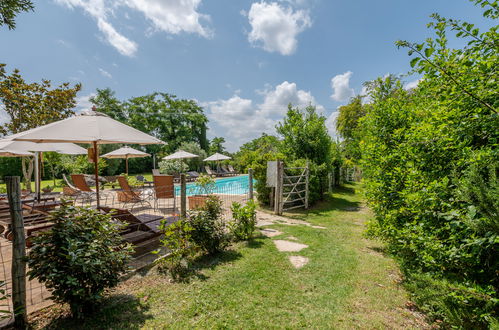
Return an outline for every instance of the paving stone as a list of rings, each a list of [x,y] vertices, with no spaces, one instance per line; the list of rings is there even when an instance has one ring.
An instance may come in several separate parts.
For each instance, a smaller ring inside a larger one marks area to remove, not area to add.
[[[303,249],[308,247],[309,246],[304,244],[283,240],[274,240],[274,244],[275,244],[277,249],[282,252],[297,252],[302,250]]]
[[[301,268],[307,264],[308,264],[309,260],[309,258],[301,256],[289,256],[289,259],[291,263],[294,267],[298,269]]]
[[[282,234],[283,233],[279,231],[274,229],[266,228],[260,230],[264,236],[268,237],[272,237],[277,236]]]

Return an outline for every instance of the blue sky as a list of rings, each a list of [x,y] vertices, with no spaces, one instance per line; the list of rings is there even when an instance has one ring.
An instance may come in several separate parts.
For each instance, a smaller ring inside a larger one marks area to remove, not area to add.
[[[480,10],[467,0],[276,0],[272,1],[222,0],[35,0],[35,13],[24,13],[17,17],[17,30],[0,29],[1,53],[0,61],[8,65],[8,71],[18,67],[27,81],[51,80],[56,84],[68,81],[72,83],[81,82],[84,88],[79,94],[79,109],[88,107],[88,98],[98,88],[110,87],[121,100],[158,91],[174,94],[181,98],[196,99],[204,108],[210,120],[208,137],[221,136],[226,137],[228,150],[235,151],[240,144],[265,132],[272,133],[277,121],[283,117],[288,102],[302,107],[312,102],[329,118],[328,123],[332,134],[337,107],[348,102],[350,96],[362,92],[362,82],[390,73],[400,74],[409,71],[409,60],[406,50],[399,50],[393,44],[397,40],[421,41],[432,34],[426,27],[430,13],[437,12],[444,16],[467,20],[483,28],[492,24],[483,19]],[[406,82],[413,85],[419,77],[406,77]],[[460,41],[452,41],[454,46],[460,46]]]

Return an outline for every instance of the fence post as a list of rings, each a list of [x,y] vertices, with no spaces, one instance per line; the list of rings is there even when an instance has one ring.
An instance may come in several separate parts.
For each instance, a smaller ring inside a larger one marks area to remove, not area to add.
[[[331,173],[328,173],[328,192],[331,193],[332,191],[332,187],[333,183],[332,178],[333,180],[333,172],[329,172]]]
[[[279,159],[277,162],[277,175],[275,192],[274,205],[274,213],[278,215],[282,214],[282,208],[281,206],[282,196],[283,172],[282,163]]]
[[[309,162],[307,159],[306,168],[306,174],[305,191],[305,209],[308,209],[309,207]]]
[[[253,187],[253,170],[254,169],[250,168],[248,170],[249,189],[249,199],[252,200],[253,200],[254,196]]]
[[[24,225],[23,221],[21,200],[20,177],[16,176],[9,176],[4,179],[6,179],[7,191],[9,203],[10,214],[12,221],[13,244],[12,255],[12,296],[14,315],[14,327],[17,329],[27,329],[26,292],[26,274],[25,251],[25,246]]]
[[[186,191],[186,181],[185,174],[181,174],[180,176],[181,186],[181,217],[184,218],[185,218],[187,213],[186,210],[186,198],[187,200]]]

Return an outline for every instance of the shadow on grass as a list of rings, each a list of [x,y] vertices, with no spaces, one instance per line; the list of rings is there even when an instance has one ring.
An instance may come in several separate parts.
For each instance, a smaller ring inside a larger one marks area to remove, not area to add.
[[[325,195],[323,200],[316,203],[314,207],[308,210],[298,210],[294,212],[286,213],[286,216],[293,218],[302,218],[308,215],[322,215],[329,212],[333,211],[356,212],[361,209],[361,203],[356,201],[351,201],[341,197],[338,197],[333,194],[331,195]]]
[[[150,319],[154,316],[146,314],[150,307],[138,298],[132,295],[120,294],[116,294],[104,298],[101,303],[97,306],[95,312],[86,316],[84,319],[74,319],[68,315],[52,319],[49,323],[44,325],[44,329],[104,329],[117,328],[138,329],[142,328],[146,320]]]
[[[264,244],[264,240],[265,240],[269,239],[267,237],[263,235],[258,235],[260,236],[256,236],[246,242],[246,246],[249,248],[256,249],[262,247]]]
[[[232,262],[241,258],[242,254],[237,251],[233,250],[227,250],[216,254],[204,255],[200,256],[194,260],[191,270],[190,277],[194,276],[203,281],[209,279],[209,277],[205,275],[200,271],[207,269],[213,270],[217,267],[226,263]],[[188,278],[185,279],[188,281]]]

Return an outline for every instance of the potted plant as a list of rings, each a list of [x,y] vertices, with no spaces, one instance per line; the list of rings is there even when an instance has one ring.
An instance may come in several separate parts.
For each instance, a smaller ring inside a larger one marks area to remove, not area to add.
[[[54,187],[49,185],[43,188],[42,189],[43,192],[45,193],[49,193],[53,191]]]
[[[215,181],[212,177],[208,175],[202,174],[197,178],[195,183],[198,191],[201,193],[196,195],[188,196],[189,204],[189,208],[194,209],[204,207],[206,203],[206,201],[213,192],[215,187]]]

